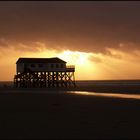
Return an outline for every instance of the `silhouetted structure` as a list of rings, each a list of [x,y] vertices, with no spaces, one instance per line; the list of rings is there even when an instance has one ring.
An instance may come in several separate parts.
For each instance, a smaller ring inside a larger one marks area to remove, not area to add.
[[[75,66],[66,66],[66,62],[56,57],[57,58],[19,58],[17,62],[16,63],[16,69],[17,73],[14,78],[14,83],[15,87],[60,87],[75,86],[75,79],[74,74],[75,70]]]

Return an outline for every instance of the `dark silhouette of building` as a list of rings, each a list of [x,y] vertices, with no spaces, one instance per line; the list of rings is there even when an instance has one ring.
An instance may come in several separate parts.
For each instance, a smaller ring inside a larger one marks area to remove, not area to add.
[[[72,66],[66,66],[66,62],[60,59],[61,58],[54,57],[56,58],[19,58],[16,63],[16,74],[14,77],[14,83],[15,87],[62,87],[75,86],[75,78],[74,74],[75,70],[75,66],[71,65]]]

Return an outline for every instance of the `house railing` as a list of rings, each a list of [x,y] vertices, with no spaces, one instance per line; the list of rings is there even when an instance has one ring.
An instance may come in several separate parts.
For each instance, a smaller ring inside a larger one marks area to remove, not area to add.
[[[66,68],[75,68],[75,65],[67,65]]]
[[[67,72],[68,71],[74,72],[75,70],[75,65],[67,65],[66,68]]]

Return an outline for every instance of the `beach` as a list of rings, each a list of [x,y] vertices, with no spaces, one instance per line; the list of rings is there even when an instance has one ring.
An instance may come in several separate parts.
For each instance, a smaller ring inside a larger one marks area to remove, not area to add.
[[[26,139],[57,140],[78,139],[89,140],[132,139],[140,139],[140,17],[140,2],[134,1],[129,2],[121,1],[107,1],[103,2],[93,1],[50,1],[20,1],[16,0],[14,1],[1,1],[0,4],[0,140],[22,140]]]
[[[1,88],[0,93],[0,139],[140,139],[139,127],[140,125],[140,99],[115,98],[100,96],[84,95],[78,94],[74,94],[74,91],[71,93],[66,90],[46,89],[21,89]]]

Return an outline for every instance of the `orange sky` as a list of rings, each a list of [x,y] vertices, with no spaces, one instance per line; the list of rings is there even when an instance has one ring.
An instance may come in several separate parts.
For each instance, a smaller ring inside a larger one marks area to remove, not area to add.
[[[24,51],[16,50],[12,47],[7,49],[3,48],[3,50],[1,47],[1,54],[0,67],[1,75],[0,80],[3,81],[10,81],[13,79],[14,75],[16,72],[16,62],[19,57],[37,57],[41,58],[54,57],[58,57],[66,61],[68,65],[75,65],[76,67],[76,73],[75,71],[76,80],[98,80],[119,79],[140,79],[140,75],[139,71],[140,69],[139,60],[139,54],[137,57],[136,55],[115,50],[107,49],[113,54],[111,55],[104,55],[100,53],[97,54],[92,52],[83,52],[79,51],[63,50],[60,51],[56,50],[52,50],[46,49],[45,44],[44,46],[40,45],[41,46],[35,49],[39,50],[34,52],[30,51]]]
[[[134,1],[127,2],[115,1],[107,1],[103,2],[93,1],[76,1],[78,2],[70,1],[30,1],[31,2],[23,1],[20,2],[16,1],[0,1],[0,81],[9,81],[13,80],[14,75],[16,72],[16,62],[19,57],[58,57],[68,62],[68,64],[72,64],[76,66],[76,70],[75,75],[77,80],[81,80],[124,79],[140,79],[140,64],[139,66],[140,58],[140,18],[138,18],[140,14],[140,2]]]

